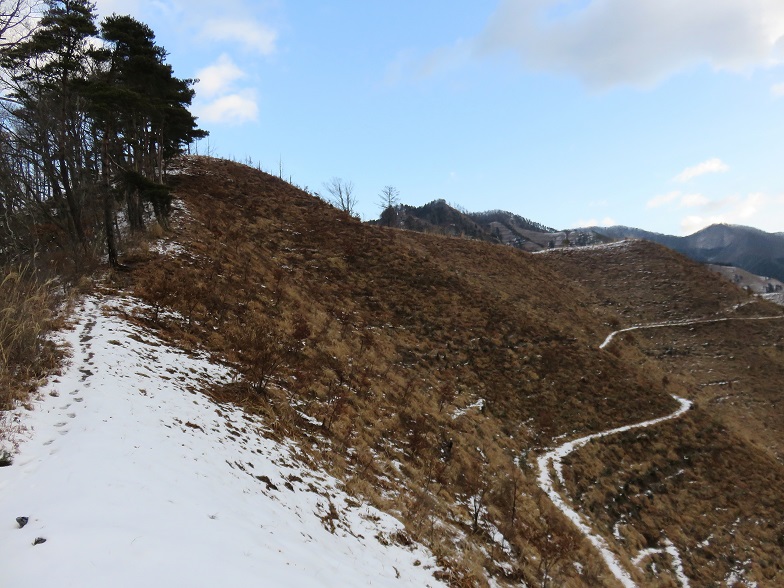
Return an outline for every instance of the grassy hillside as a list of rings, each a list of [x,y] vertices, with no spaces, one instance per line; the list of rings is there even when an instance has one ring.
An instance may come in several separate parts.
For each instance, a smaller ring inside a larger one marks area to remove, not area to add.
[[[620,253],[613,255],[599,248],[545,253],[562,272],[578,283],[589,286],[597,303],[617,310],[621,318],[619,328],[640,324],[701,320],[696,323],[630,331],[615,339],[607,350],[623,353],[625,347],[643,351],[647,365],[666,371],[668,380],[680,381],[697,407],[681,419],[651,431],[629,432],[582,449],[569,458],[567,474],[569,490],[593,520],[602,521],[606,535],[616,534],[631,557],[640,549],[660,547],[665,538],[678,545],[686,574],[698,585],[715,585],[733,580],[767,586],[784,583],[784,525],[777,514],[784,506],[784,425],[780,408],[784,370],[784,319],[756,320],[760,317],[782,317],[782,307],[755,298],[670,250],[648,242],[637,241],[612,246]],[[653,570],[668,565],[665,557],[657,554],[640,562],[650,584],[657,585]]]
[[[114,277],[118,288],[130,288],[151,305],[137,320],[182,345],[205,348],[243,374],[240,380],[213,390],[214,396],[266,417],[279,436],[298,440],[302,459],[326,467],[344,480],[347,489],[402,517],[410,534],[430,546],[449,570],[453,585],[485,585],[486,573],[511,582],[573,586],[615,585],[595,552],[562,517],[536,485],[535,455],[560,440],[667,414],[678,405],[670,394],[693,394],[693,382],[626,337],[604,352],[597,348],[611,330],[636,322],[730,313],[747,296],[692,262],[652,245],[584,251],[591,257],[572,260],[569,252],[533,256],[515,249],[471,240],[367,226],[277,178],[241,165],[205,158],[189,158],[176,177],[172,232],[153,247],[126,259],[134,271]],[[628,459],[622,446],[603,458],[602,477],[622,476]],[[747,468],[766,467],[758,452],[730,432],[730,444],[742,444]],[[707,436],[703,450],[719,462],[725,460],[718,435]],[[617,283],[601,278],[612,273],[606,264],[630,273]],[[666,433],[656,447],[666,459],[672,451]],[[695,436],[711,417],[699,407]],[[608,495],[600,494],[584,507],[592,513]],[[637,570],[634,577],[645,584],[647,571]],[[604,451],[605,444],[590,445],[585,451]],[[744,314],[758,312],[746,304]]]
[[[754,300],[743,291],[708,271],[701,265],[663,246],[642,239],[620,242],[604,247],[595,247],[549,250],[538,254],[547,257],[549,266],[563,274],[570,283],[577,283],[590,291],[594,305],[613,311],[619,318],[620,328],[641,324],[734,314],[737,306]]]

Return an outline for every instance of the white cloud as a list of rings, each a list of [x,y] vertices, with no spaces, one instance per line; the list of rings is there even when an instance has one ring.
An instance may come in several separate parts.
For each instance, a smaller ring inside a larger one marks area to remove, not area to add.
[[[686,168],[674,178],[675,181],[682,182],[687,182],[692,179],[708,173],[715,173],[726,172],[730,167],[718,158],[712,158],[696,165]]]
[[[460,39],[451,46],[437,49],[428,55],[419,65],[418,75],[421,77],[428,77],[438,73],[442,73],[452,71],[460,68],[470,57],[473,50],[473,43]]]
[[[655,196],[646,203],[646,208],[650,209],[654,208],[658,208],[668,204],[678,203],[677,208],[687,208],[702,207],[711,205],[710,199],[700,193],[685,194],[679,191],[673,191],[668,193]]]
[[[710,201],[704,205],[702,210],[697,213],[684,217],[681,221],[681,228],[684,234],[690,234],[708,226],[719,223],[738,224],[753,226],[769,232],[779,232],[784,231],[784,195],[774,196],[762,193],[751,193],[744,196],[737,195],[716,201]]]
[[[194,113],[204,122],[236,124],[255,121],[258,117],[258,107],[255,89],[238,87],[237,81],[249,77],[227,54],[223,54],[212,64],[199,71],[196,76],[199,80],[196,88],[197,92],[197,99],[193,107]]]
[[[214,64],[208,66],[197,72],[196,76],[199,80],[196,89],[199,95],[208,98],[224,93],[229,90],[233,86],[234,82],[247,76],[245,72],[238,67],[228,55],[222,54]]]
[[[779,0],[616,0],[501,0],[484,30],[476,40],[476,52],[484,55],[512,50],[517,54],[525,68],[543,71],[554,71],[576,76],[591,87],[604,88],[620,85],[651,86],[678,72],[705,63],[716,69],[742,72],[784,62],[784,2]]]
[[[194,110],[196,115],[202,120],[206,122],[236,124],[254,121],[258,119],[258,107],[255,92],[251,90],[221,96],[209,102],[195,105]]]
[[[784,97],[784,81],[783,83],[779,83],[772,86],[771,87],[771,93],[774,97],[779,98]]]
[[[681,191],[673,191],[668,193],[656,196],[649,200],[646,205],[647,208],[657,208],[674,201],[681,195]]]
[[[278,34],[275,30],[264,24],[256,21],[241,19],[219,19],[208,22],[204,27],[202,33],[205,37],[214,40],[236,42],[251,50],[266,56],[275,54]]]

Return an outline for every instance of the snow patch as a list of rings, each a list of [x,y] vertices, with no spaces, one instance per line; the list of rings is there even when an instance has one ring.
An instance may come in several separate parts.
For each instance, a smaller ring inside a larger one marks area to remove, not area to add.
[[[419,546],[403,547],[390,540],[403,532],[400,522],[341,491],[337,480],[301,464],[296,446],[266,439],[264,422],[230,405],[217,405],[201,392],[207,385],[234,377],[227,368],[173,348],[119,316],[106,315],[103,301],[88,297],[76,313],[76,327],[60,336],[73,349],[73,358],[63,372],[40,391],[32,412],[19,408],[15,415],[26,429],[13,465],[0,470],[0,537],[3,548],[2,584],[17,588],[70,585],[86,588],[156,586],[281,586],[436,586],[434,556]],[[23,515],[30,519],[22,529],[12,521]],[[34,546],[37,536],[48,541]]]

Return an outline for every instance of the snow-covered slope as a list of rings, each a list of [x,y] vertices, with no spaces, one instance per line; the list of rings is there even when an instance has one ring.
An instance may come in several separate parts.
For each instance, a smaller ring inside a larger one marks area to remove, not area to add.
[[[157,586],[281,586],[436,586],[434,558],[420,546],[404,547],[394,540],[403,527],[392,517],[360,503],[338,489],[336,480],[302,466],[296,448],[264,439],[262,423],[229,406],[216,404],[198,391],[203,382],[232,377],[225,368],[172,348],[103,306],[133,305],[133,301],[87,299],[79,306],[74,329],[60,335],[73,349],[70,364],[41,391],[31,410],[18,410],[20,449],[11,466],[0,468],[0,586],[12,588],[55,586],[87,588]],[[15,518],[28,516],[29,522],[21,529]],[[34,546],[37,537],[47,540]]]

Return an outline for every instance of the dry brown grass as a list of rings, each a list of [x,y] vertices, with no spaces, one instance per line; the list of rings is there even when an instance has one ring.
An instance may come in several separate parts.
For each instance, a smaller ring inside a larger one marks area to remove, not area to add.
[[[235,402],[266,417],[274,434],[299,440],[303,458],[327,468],[346,481],[347,488],[402,516],[411,535],[431,546],[450,571],[454,585],[482,585],[487,571],[510,582],[544,583],[550,576],[558,586],[593,586],[612,583],[594,551],[570,539],[571,530],[540,495],[528,455],[553,443],[556,437],[571,437],[665,414],[676,408],[669,392],[684,392],[689,380],[670,374],[665,365],[641,352],[632,337],[604,353],[596,349],[613,324],[711,314],[725,310],[746,297],[707,281],[710,274],[678,256],[643,246],[624,253],[623,265],[654,263],[647,276],[669,272],[654,284],[630,281],[626,293],[614,290],[598,259],[568,267],[550,255],[532,256],[513,249],[473,241],[366,226],[275,177],[229,162],[193,157],[173,193],[185,209],[173,219],[171,236],[184,250],[174,255],[139,254],[127,285],[151,304],[151,311],[136,318],[182,345],[207,349],[244,375],[240,382],[212,391],[218,400]],[[677,288],[693,279],[703,282],[679,294]],[[676,309],[666,311],[667,295],[675,300]],[[607,287],[595,283],[603,273]],[[584,266],[586,278],[575,275]]]
[[[737,314],[745,312],[754,313],[756,308],[737,309],[737,305],[747,305],[753,298],[717,274],[707,271],[705,267],[663,246],[645,241],[630,241],[624,246],[615,246],[611,249],[593,248],[558,249],[541,254],[569,280],[584,285],[591,295],[587,302],[610,311],[616,315],[617,321],[610,330],[634,325]]]
[[[781,383],[784,379],[784,319],[765,321],[745,320],[711,323],[635,332],[634,341],[646,355],[665,367],[670,374],[689,383],[689,396],[697,401],[700,406],[740,438],[751,443],[784,466],[784,414],[782,410]]]
[[[46,374],[56,366],[58,355],[55,346],[45,338],[52,327],[53,308],[55,300],[51,281],[39,281],[29,264],[6,265],[1,271],[4,276],[0,284],[0,466],[11,465],[20,427],[12,418],[10,411],[19,402],[24,402]]]
[[[740,440],[719,423],[698,408],[678,421],[662,425],[655,429],[629,432],[583,448],[570,457],[566,471],[570,494],[600,527],[605,536],[612,537],[616,524],[623,539],[618,546],[632,557],[643,548],[662,547],[664,538],[671,540],[679,549],[687,575],[696,586],[721,585],[733,570],[742,569],[747,580],[762,586],[779,586],[784,582],[784,526],[780,514],[784,508],[784,470],[753,446]],[[671,576],[666,571],[656,576],[650,566],[644,566],[640,578],[646,585]],[[668,562],[659,570],[672,570]]]
[[[26,395],[39,378],[55,365],[56,355],[52,345],[47,342],[45,337],[51,328],[54,302],[51,282],[42,282],[37,279],[30,266],[22,264],[3,268],[4,277],[0,283],[0,410],[6,410],[12,407],[14,401],[26,399]]]
[[[660,247],[640,242],[627,246],[622,257],[602,256],[600,250],[548,254],[573,280],[590,285],[597,302],[617,310],[618,318],[612,329],[639,323],[726,317],[733,320],[634,331],[617,338],[607,350],[623,358],[637,357],[645,369],[662,374],[671,389],[694,400],[698,408],[677,422],[628,433],[591,444],[569,457],[565,471],[570,493],[592,520],[599,521],[605,537],[612,537],[616,524],[624,539],[618,546],[629,558],[645,547],[661,547],[666,536],[679,548],[687,575],[695,585],[721,585],[733,573],[761,586],[780,585],[784,579],[784,529],[779,515],[784,504],[782,456],[784,425],[779,404],[784,373],[784,320],[734,320],[761,316],[782,316],[782,308],[751,298],[731,284],[717,282],[694,263],[679,263],[679,256]],[[668,556],[647,560],[637,578],[643,585],[658,586],[676,582]]]
[[[297,438],[308,455],[346,480],[348,488],[401,515],[412,534],[440,551],[461,584],[479,583],[477,567],[536,582],[542,575],[539,552],[548,549],[526,531],[551,519],[557,536],[564,534],[553,518],[542,520],[538,501],[534,472],[520,472],[514,460],[560,435],[599,430],[608,425],[661,414],[675,406],[658,378],[652,378],[621,357],[594,351],[607,316],[584,305],[580,288],[563,289],[562,278],[543,261],[516,250],[465,240],[366,226],[272,176],[230,162],[196,159],[188,173],[180,176],[175,194],[189,214],[187,222],[173,221],[173,238],[185,248],[184,254],[139,261],[132,276],[135,292],[151,303],[152,312],[138,319],[181,343],[210,350],[245,375],[242,381],[213,392],[218,399],[236,402],[267,417],[277,435]],[[510,506],[508,480],[518,473],[516,525],[507,525]],[[562,580],[590,586],[571,565],[557,568]],[[508,550],[504,553],[488,531],[491,524],[502,530]],[[470,501],[481,494],[478,513]]]

